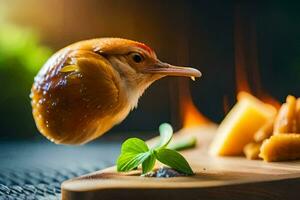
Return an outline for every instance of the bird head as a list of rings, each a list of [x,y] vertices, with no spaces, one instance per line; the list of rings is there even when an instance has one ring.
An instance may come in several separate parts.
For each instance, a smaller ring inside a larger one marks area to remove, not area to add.
[[[130,90],[139,91],[140,94],[153,82],[163,77],[168,76],[184,76],[193,78],[201,76],[201,72],[196,69],[188,67],[175,66],[161,61],[157,58],[156,54],[151,48],[146,45],[142,43],[124,39],[116,38],[111,38],[104,44],[102,43],[99,53],[104,56],[119,73],[122,79]]]
[[[115,125],[121,122],[137,104],[139,98],[147,87],[156,80],[166,76],[177,76],[198,77],[202,74],[196,69],[185,67],[174,66],[160,61],[153,50],[144,44],[129,40],[117,38],[101,38],[78,42],[71,45],[55,53],[44,65],[36,77],[31,92],[33,115],[37,126],[40,132],[52,141],[56,143],[71,144],[83,144],[98,137],[106,132]]]

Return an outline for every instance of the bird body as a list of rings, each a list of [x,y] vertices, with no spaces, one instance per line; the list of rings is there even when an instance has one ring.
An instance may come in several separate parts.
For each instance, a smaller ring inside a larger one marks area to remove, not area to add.
[[[53,142],[67,144],[82,144],[94,139],[107,131],[117,124],[124,120],[130,111],[137,106],[138,100],[148,86],[155,81],[169,74],[174,75],[180,75],[180,67],[176,67],[159,61],[152,49],[141,43],[129,40],[117,38],[100,38],[75,43],[55,53],[45,64],[35,78],[31,93],[33,115],[37,126],[40,132]],[[182,68],[183,75],[188,76],[200,76],[200,71],[190,68]],[[175,71],[169,70],[173,67]]]

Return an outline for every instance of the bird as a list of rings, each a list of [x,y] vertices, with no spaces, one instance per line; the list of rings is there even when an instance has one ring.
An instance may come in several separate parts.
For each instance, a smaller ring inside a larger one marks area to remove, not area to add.
[[[116,125],[123,121],[132,109],[136,108],[140,97],[143,93],[153,82],[166,76],[183,76],[192,78],[201,76],[201,72],[195,68],[175,66],[161,61],[157,58],[156,54],[153,49],[143,43],[121,38],[97,38],[74,43],[60,50],[51,56],[45,63],[35,77],[31,90],[31,101],[33,118],[40,133],[44,135],[49,140],[57,144],[77,145],[84,144],[102,135]]]

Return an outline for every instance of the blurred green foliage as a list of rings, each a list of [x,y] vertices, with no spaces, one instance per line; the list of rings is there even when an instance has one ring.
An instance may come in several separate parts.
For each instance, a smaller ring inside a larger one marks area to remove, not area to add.
[[[32,30],[12,25],[1,25],[0,32],[0,110],[0,138],[11,138],[32,136],[36,131],[33,119],[31,113],[31,108],[29,96],[34,77],[44,63],[51,54],[51,51],[48,47],[41,45],[38,35]]]

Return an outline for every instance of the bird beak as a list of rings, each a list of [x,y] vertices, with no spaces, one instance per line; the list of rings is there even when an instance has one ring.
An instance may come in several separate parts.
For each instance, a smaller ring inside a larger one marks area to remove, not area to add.
[[[148,67],[143,70],[144,73],[155,74],[157,74],[169,76],[180,76],[193,77],[191,78],[197,77],[201,77],[201,75],[202,75],[200,71],[196,69],[188,67],[174,66],[167,63],[159,62],[158,62],[152,66]]]

